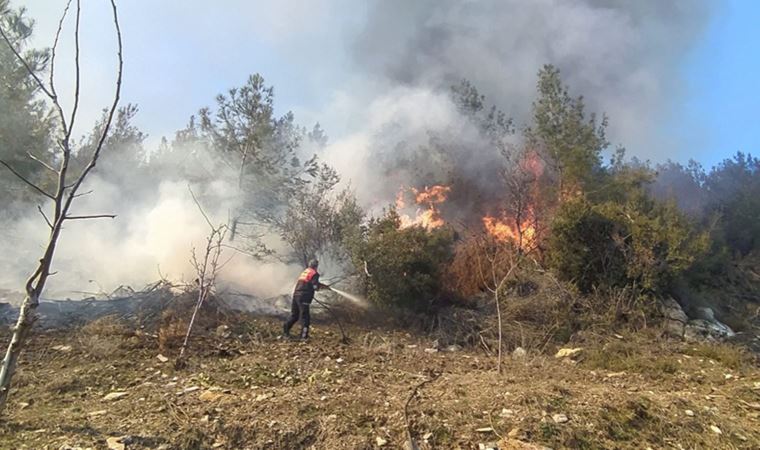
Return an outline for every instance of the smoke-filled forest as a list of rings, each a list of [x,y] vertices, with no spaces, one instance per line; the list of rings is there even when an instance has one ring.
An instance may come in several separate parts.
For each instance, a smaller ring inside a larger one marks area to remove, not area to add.
[[[715,14],[716,5],[602,1],[370,1],[358,9],[336,0],[317,6],[286,2],[257,18],[287,59],[310,69],[271,79],[258,66],[253,43],[243,68],[196,64],[190,73],[163,65],[146,76],[143,48],[177,54],[207,38],[213,55],[225,54],[226,34],[195,33],[186,43],[172,40],[178,25],[167,25],[163,36],[151,35],[154,17],[142,23],[131,5],[73,0],[56,3],[38,23],[22,1],[0,0],[0,332],[7,347],[0,370],[0,448],[59,449],[330,449],[759,448],[760,439],[760,160],[745,148],[710,154],[708,164],[682,146],[702,137],[701,130],[685,141],[662,130],[688,96],[680,68]],[[331,48],[306,49],[300,39],[334,26],[344,52],[340,65]],[[167,100],[164,77],[181,86],[200,74],[211,81],[174,103]],[[316,79],[333,90],[327,105],[292,100]],[[221,15],[237,40],[240,11],[209,12],[208,24]],[[345,8],[364,17],[334,24],[332,14]],[[179,6],[160,5],[153,14],[173,13],[190,22]]]

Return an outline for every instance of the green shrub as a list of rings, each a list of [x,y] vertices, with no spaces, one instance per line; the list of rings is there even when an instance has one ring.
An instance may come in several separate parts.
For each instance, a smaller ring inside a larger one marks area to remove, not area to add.
[[[558,211],[553,221],[549,241],[548,262],[561,278],[574,282],[582,292],[589,292],[596,288],[620,287],[634,284],[658,293],[666,289],[675,277],[691,267],[696,258],[707,250],[709,243],[707,233],[698,233],[690,221],[673,204],[657,202],[643,194],[634,196],[623,202],[607,202],[593,204],[583,199],[577,199],[566,202]]]
[[[378,305],[400,307],[425,312],[442,294],[444,269],[452,257],[454,238],[454,232],[447,228],[429,230],[415,226],[401,229],[398,214],[392,209],[384,217],[371,221],[361,239],[355,239],[351,246],[354,262],[364,277],[368,298]]]

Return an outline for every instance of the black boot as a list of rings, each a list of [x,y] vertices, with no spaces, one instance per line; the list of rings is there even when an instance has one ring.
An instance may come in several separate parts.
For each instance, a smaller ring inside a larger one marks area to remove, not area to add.
[[[288,326],[288,322],[283,325],[283,329],[282,338],[285,339],[292,339],[292,337],[290,334],[290,327]]]

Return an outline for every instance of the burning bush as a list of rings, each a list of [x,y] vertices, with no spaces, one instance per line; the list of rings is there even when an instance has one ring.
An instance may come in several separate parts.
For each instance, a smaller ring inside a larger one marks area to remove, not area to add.
[[[403,227],[399,215],[395,210],[391,210],[382,218],[371,221],[363,237],[352,245],[354,262],[363,271],[368,298],[380,306],[396,306],[421,311],[427,310],[432,303],[441,297],[443,289],[444,268],[451,258],[454,239],[454,232],[445,227],[428,230],[420,226]]]
[[[480,235],[473,235],[456,243],[452,259],[447,268],[447,275],[444,281],[444,285],[448,293],[458,300],[467,302],[487,290],[487,285],[492,284],[494,279],[500,280],[506,275],[518,254],[517,244],[510,240],[504,242],[497,236],[486,233]]]
[[[708,243],[706,234],[696,232],[687,218],[672,205],[657,202],[642,196],[623,202],[608,202],[593,204],[583,199],[575,199],[564,204],[554,217],[549,244],[548,262],[561,278],[573,281],[582,292],[589,292],[598,287],[603,288],[636,284],[644,289],[660,292],[668,287],[675,276],[689,268],[698,256],[706,250]]]

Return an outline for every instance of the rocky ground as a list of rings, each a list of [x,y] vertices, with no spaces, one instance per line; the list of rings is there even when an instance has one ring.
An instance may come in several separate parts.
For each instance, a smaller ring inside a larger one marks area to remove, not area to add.
[[[663,340],[658,329],[630,335],[576,336],[566,357],[555,357],[558,348],[549,346],[542,351],[506,351],[500,374],[496,372],[497,358],[482,348],[438,347],[427,337],[395,329],[348,326],[351,344],[341,344],[338,328],[328,322],[317,323],[309,343],[278,340],[279,321],[253,317],[234,329],[200,330],[193,344],[188,368],[174,370],[171,352],[159,349],[156,335],[127,332],[119,325],[86,327],[75,330],[38,332],[23,355],[6,416],[0,422],[0,448],[5,449],[208,449],[302,449],[418,448],[423,449],[645,448],[706,449],[760,448],[760,372],[755,358],[733,346]]]

